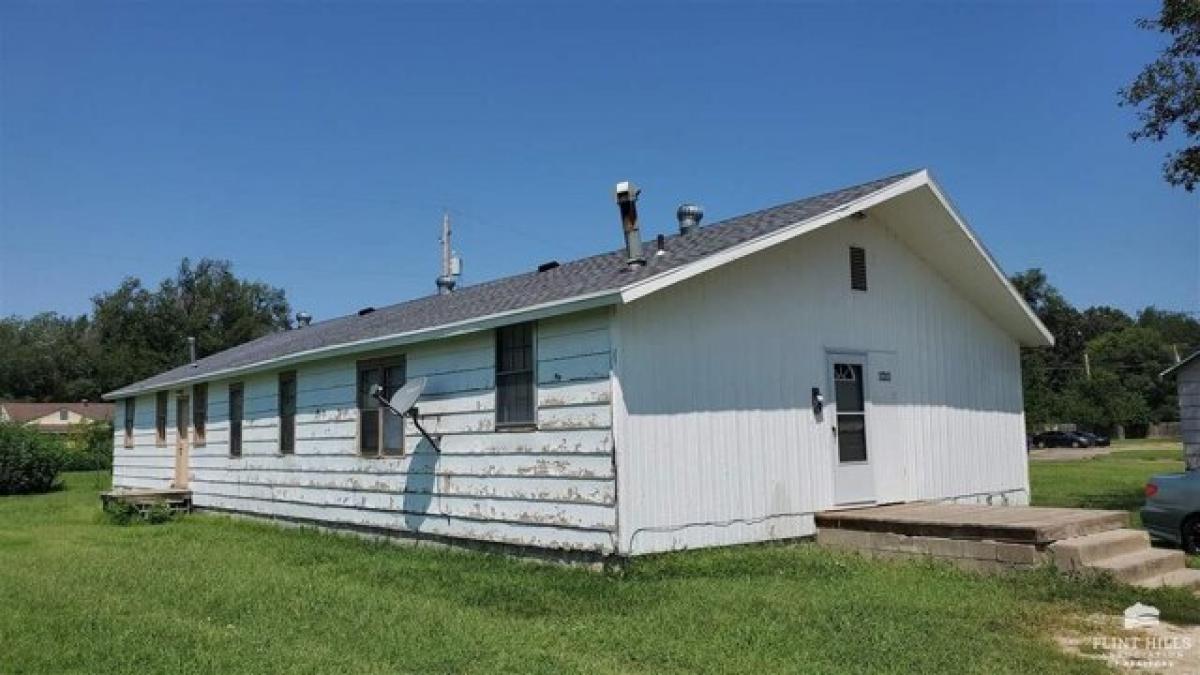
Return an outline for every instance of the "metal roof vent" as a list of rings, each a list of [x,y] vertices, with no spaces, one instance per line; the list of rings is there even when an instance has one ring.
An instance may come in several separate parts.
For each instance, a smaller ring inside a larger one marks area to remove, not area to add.
[[[312,321],[312,315],[306,312],[300,311],[295,316],[298,328],[308,327]]]
[[[541,264],[537,266],[537,272],[540,273],[546,272],[556,268],[560,266],[560,262],[552,260]]]
[[[622,181],[615,186],[615,197],[619,206],[626,245],[626,263],[631,267],[641,266],[645,265],[645,259],[642,252],[642,245],[638,223],[636,204],[640,191],[632,182]]]
[[[369,306],[358,310],[357,315],[361,317],[368,315],[376,311],[376,310],[373,306]]]
[[[690,203],[684,203],[679,206],[677,210],[677,218],[679,225],[679,231],[681,235],[686,235],[690,233],[699,226],[704,214],[703,208],[699,205]]]

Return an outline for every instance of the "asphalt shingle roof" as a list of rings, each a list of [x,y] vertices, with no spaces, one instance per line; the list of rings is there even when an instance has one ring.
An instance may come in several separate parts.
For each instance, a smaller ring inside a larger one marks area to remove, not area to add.
[[[909,172],[783,204],[702,227],[685,236],[673,235],[666,237],[666,256],[653,256],[654,241],[645,242],[647,265],[636,268],[627,267],[623,249],[564,263],[543,273],[534,271],[461,288],[448,295],[431,295],[381,308],[364,316],[352,315],[319,322],[308,327],[274,333],[198,360],[194,365],[185,365],[126,386],[105,396],[114,397],[172,385],[179,381],[312,350],[432,328],[496,314],[618,289],[690,263],[796,223],[836,209],[889,186],[915,173]]]

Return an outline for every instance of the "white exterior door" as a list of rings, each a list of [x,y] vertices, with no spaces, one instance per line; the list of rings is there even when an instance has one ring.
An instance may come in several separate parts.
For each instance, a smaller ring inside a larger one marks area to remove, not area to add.
[[[867,361],[865,355],[845,354],[828,354],[828,366],[831,382],[828,418],[831,422],[831,433],[834,450],[834,505],[846,505],[872,503],[876,501],[875,486],[869,443],[867,406],[869,393],[867,389]]]

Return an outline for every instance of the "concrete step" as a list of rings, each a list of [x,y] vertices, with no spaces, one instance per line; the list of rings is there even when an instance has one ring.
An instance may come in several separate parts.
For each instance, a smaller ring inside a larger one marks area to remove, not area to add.
[[[1125,529],[1115,529],[1057,541],[1047,547],[1052,556],[1055,566],[1064,571],[1077,571],[1095,562],[1150,548],[1149,534],[1143,530]]]
[[[1183,551],[1148,548],[1092,562],[1087,567],[1100,571],[1109,573],[1118,580],[1129,583],[1145,580],[1185,568],[1185,559]]]
[[[1193,589],[1200,589],[1200,570],[1186,568],[1175,570],[1164,574],[1135,582],[1135,585],[1148,588],[1167,587],[1173,587]]]

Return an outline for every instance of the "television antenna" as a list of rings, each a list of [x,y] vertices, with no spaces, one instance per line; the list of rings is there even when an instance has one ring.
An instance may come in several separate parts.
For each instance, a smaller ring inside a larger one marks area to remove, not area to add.
[[[372,386],[369,394],[394,414],[402,418],[409,417],[422,436],[433,446],[436,452],[441,453],[439,444],[422,426],[419,420],[419,411],[415,404],[422,393],[427,383],[427,378],[421,377],[409,381],[395,392],[390,400],[384,397],[382,386],[377,384]]]

